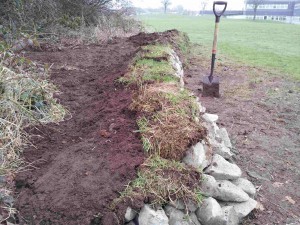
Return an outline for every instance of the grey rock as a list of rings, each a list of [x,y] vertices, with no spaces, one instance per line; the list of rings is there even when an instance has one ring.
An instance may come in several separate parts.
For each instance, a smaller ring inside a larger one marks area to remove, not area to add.
[[[198,207],[198,205],[194,202],[190,200],[187,200],[185,203],[182,199],[179,199],[175,200],[173,204],[171,205],[177,209],[182,210],[188,210],[190,212],[195,212]]]
[[[221,180],[223,181],[217,181],[217,185],[216,190],[213,196],[215,198],[222,201],[240,202],[244,202],[249,200],[249,197],[247,193],[243,191],[240,187],[238,187],[229,181],[225,180]]]
[[[170,61],[174,70],[176,71],[175,76],[176,76],[180,78],[182,78],[184,75],[183,67],[181,62],[178,56],[174,50],[172,49],[170,53]]]
[[[216,179],[221,180],[235,180],[239,178],[242,174],[242,172],[240,168],[238,166],[227,161],[221,156],[217,154],[216,153],[213,157],[211,164],[204,172],[207,174],[214,176]]]
[[[224,180],[220,181],[218,181],[213,177],[209,175],[203,173],[203,177],[200,188],[203,195],[208,197],[212,197],[218,200],[225,201],[239,202],[243,202],[249,200],[249,198],[248,194],[244,192],[241,188],[238,187],[229,181]]]
[[[230,202],[226,202],[225,205],[228,206],[233,206],[233,207],[237,214],[239,219],[240,220],[248,215],[252,210],[256,208],[258,202],[253,199],[251,197],[248,201],[240,203]]]
[[[217,131],[219,128],[216,123],[212,123],[204,121],[203,124],[203,125],[208,131],[208,138],[212,139],[216,139],[217,137]]]
[[[226,159],[230,159],[233,155],[231,151],[228,147],[225,146],[224,142],[220,143],[218,142],[214,139],[210,139],[209,141],[211,145],[213,152],[220,155]]]
[[[132,221],[128,223],[125,224],[128,225],[137,225]]]
[[[190,224],[195,225],[201,225],[201,224],[198,220],[198,219],[195,213],[191,213],[189,216],[190,219],[192,223]]]
[[[239,187],[247,193],[250,197],[254,197],[254,196],[256,193],[256,189],[254,185],[248,180],[244,178],[238,178],[237,180],[233,180],[232,183]]]
[[[134,219],[137,214],[137,212],[131,208],[129,206],[126,210],[125,217],[125,221],[128,222]]]
[[[214,114],[204,113],[206,114],[202,114],[204,115],[202,116],[205,121],[209,123],[215,123],[218,119],[218,115]]]
[[[194,146],[193,146],[188,150],[186,155],[183,160],[183,162],[187,164],[196,168],[200,168],[202,169],[208,166],[209,164],[209,160],[207,156],[208,154],[208,148],[204,146],[201,142],[199,142]]]
[[[197,217],[200,222],[201,223],[205,225],[223,225],[224,223],[224,216],[223,211],[221,207],[217,201],[213,198],[209,197],[210,198],[205,199],[199,208],[198,210],[197,208],[196,215]]]
[[[217,187],[217,183],[216,179],[212,176],[205,174],[202,175],[202,180],[200,188],[203,195],[209,197],[213,197],[215,195]]]
[[[165,209],[166,214],[169,216],[169,225],[200,225],[199,221],[198,220],[194,213],[193,216],[188,214],[186,214],[180,210],[177,209],[171,206],[167,206]]]
[[[229,138],[229,136],[226,129],[224,128],[220,128],[220,129],[216,131],[218,136],[219,136],[224,143],[226,147],[231,148],[232,148],[232,146],[231,142]]]
[[[224,206],[226,207],[222,207],[222,209],[223,211],[225,224],[223,225],[238,225],[239,223],[239,219],[237,214],[233,206]]]
[[[138,220],[139,224],[140,225],[168,225],[169,221],[169,220],[165,213],[163,209],[154,210],[148,205],[146,203],[140,212]]]
[[[201,113],[205,113],[206,109],[203,105],[202,107],[201,101],[200,103],[199,97],[196,97],[196,101],[198,105],[199,109],[200,114]]]

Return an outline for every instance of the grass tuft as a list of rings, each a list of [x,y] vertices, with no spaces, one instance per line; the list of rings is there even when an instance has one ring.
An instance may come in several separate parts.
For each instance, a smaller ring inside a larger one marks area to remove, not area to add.
[[[178,199],[180,199],[184,202],[192,201],[198,204],[202,201],[202,196],[198,188],[201,181],[201,172],[193,168],[187,167],[182,163],[172,160],[167,160],[162,158],[157,155],[151,155],[141,166],[136,179],[129,183],[124,192],[122,192],[120,197],[114,201],[113,205],[117,205],[120,201],[133,201],[136,199],[146,199],[154,205],[163,205],[169,202],[173,202]]]

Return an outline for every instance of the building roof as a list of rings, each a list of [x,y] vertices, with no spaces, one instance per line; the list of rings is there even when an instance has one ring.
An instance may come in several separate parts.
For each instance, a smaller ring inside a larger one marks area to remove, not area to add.
[[[285,3],[300,3],[300,0],[263,0],[261,4],[265,4],[269,2],[272,3],[270,2],[274,3],[272,2]],[[256,0],[248,0],[247,3],[251,3]]]

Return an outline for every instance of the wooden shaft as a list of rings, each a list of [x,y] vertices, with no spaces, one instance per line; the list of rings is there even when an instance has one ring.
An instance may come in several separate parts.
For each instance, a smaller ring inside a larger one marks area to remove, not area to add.
[[[213,44],[212,53],[215,54],[217,53],[217,43],[218,35],[219,27],[219,23],[217,23],[219,22],[215,23],[215,27],[214,36]]]

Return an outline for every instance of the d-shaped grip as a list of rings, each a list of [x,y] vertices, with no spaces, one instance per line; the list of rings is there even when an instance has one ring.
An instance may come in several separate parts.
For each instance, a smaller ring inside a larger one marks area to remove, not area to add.
[[[227,7],[227,2],[223,1],[215,1],[213,4],[213,11],[216,17],[216,22],[219,22],[220,18],[223,14],[225,11]],[[218,11],[217,13],[215,6],[218,5],[224,5],[224,7],[222,11]]]

